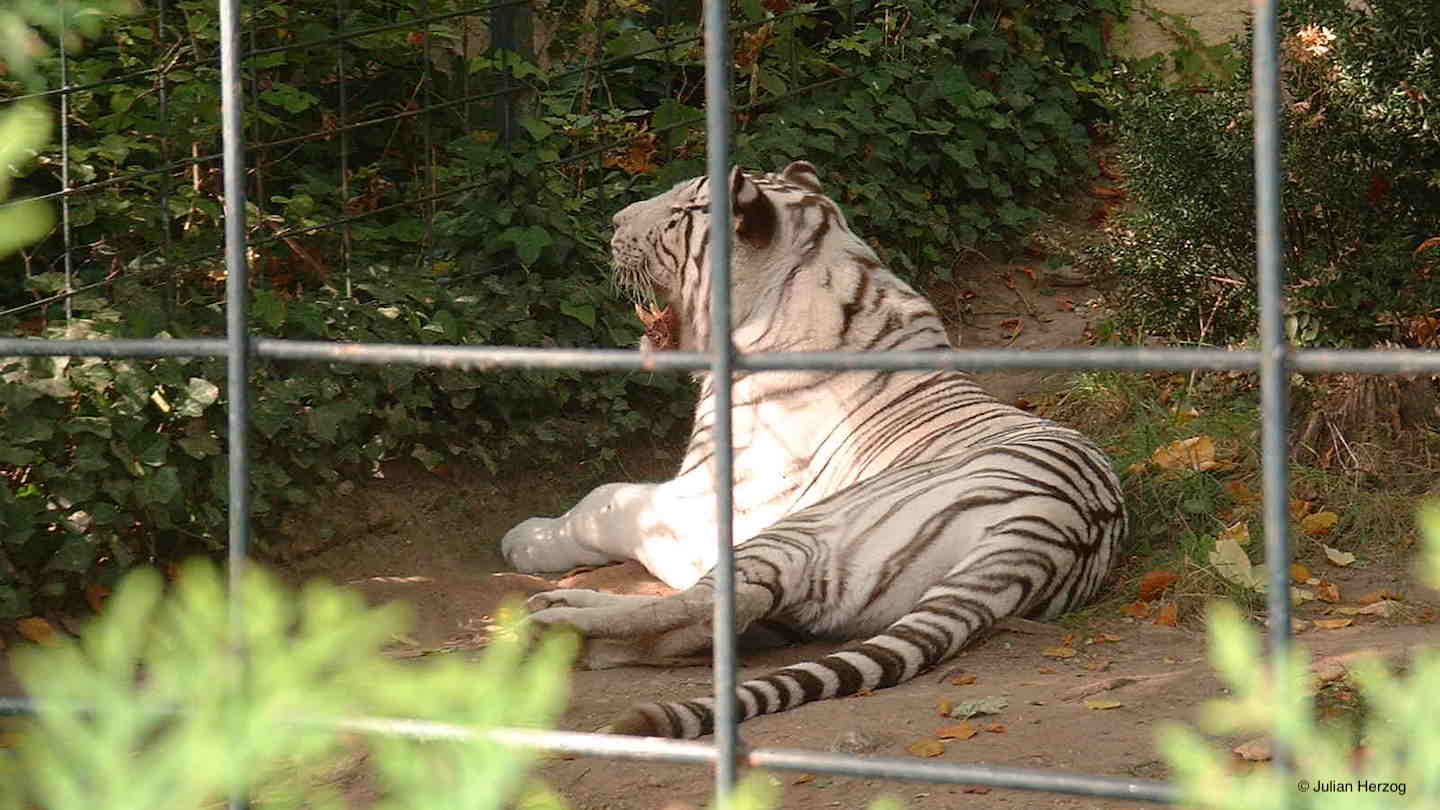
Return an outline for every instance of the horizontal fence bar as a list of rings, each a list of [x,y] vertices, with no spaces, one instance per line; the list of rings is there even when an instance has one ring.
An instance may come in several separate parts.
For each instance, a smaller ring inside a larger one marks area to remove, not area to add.
[[[937,784],[974,784],[998,788],[1070,793],[1077,795],[1163,803],[1177,802],[1179,793],[1167,783],[1151,780],[1093,776],[1059,771],[881,757],[866,758],[791,749],[756,748],[741,751],[737,760],[748,767],[770,770],[808,772],[860,778],[902,779]],[[483,738],[498,743],[572,754],[620,760],[638,760],[685,764],[714,764],[719,754],[715,744],[660,738],[534,729],[503,728],[480,731],[457,724],[411,719],[362,717],[305,721],[307,725],[361,733],[390,735],[428,741],[476,742]],[[43,709],[40,702],[25,698],[0,698],[0,716],[29,716]]]
[[[803,352],[736,354],[734,369],[746,371],[789,370],[873,370],[896,371],[931,370],[985,371],[1002,369],[1151,371],[1180,370],[1253,371],[1259,368],[1260,353],[1248,350],[1119,348],[1033,349],[968,349],[892,352]],[[671,351],[647,353],[625,349],[565,349],[510,346],[476,346],[358,343],[259,338],[252,341],[251,355],[268,358],[370,364],[403,364],[484,371],[501,368],[564,368],[594,371],[610,370],[691,371],[710,369],[713,361],[709,354]],[[140,357],[225,356],[227,347],[223,339],[158,339],[60,340],[0,338],[0,356],[61,356]],[[1315,373],[1348,372],[1391,375],[1440,374],[1440,350],[1398,349],[1394,350],[1302,350],[1289,353],[1292,369]]]

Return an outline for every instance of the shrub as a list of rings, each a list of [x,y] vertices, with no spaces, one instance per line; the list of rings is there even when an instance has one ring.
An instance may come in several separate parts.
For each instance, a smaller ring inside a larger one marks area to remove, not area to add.
[[[195,808],[235,796],[256,795],[269,807],[346,807],[336,787],[319,778],[357,746],[342,722],[368,721],[368,728],[410,719],[456,724],[478,733],[500,726],[550,725],[564,705],[571,638],[547,637],[526,660],[527,637],[512,626],[498,634],[477,665],[453,659],[398,663],[380,652],[406,625],[398,605],[368,608],[358,594],[323,584],[311,584],[296,598],[256,568],[241,581],[233,617],[217,569],[205,562],[183,567],[170,594],[157,571],[143,569],[130,573],[80,640],[55,639],[51,647],[18,651],[16,671],[39,709],[7,756],[0,757],[0,808]],[[376,733],[365,744],[382,807],[499,807],[526,788],[526,773],[539,754],[478,737],[474,740],[436,740]]]
[[[1394,0],[1352,5],[1341,0],[1288,0],[1282,2],[1284,223],[1291,336],[1297,343],[1351,346],[1386,340],[1422,346],[1435,335],[1426,318],[1440,294],[1440,251],[1422,249],[1440,221],[1440,87],[1439,6]],[[1150,75],[1119,100],[1123,163],[1135,210],[1118,229],[1114,245],[1119,282],[1112,301],[1120,327],[1178,339],[1222,343],[1246,337],[1255,327],[1253,165],[1248,77],[1243,74],[1210,88],[1172,90]]]

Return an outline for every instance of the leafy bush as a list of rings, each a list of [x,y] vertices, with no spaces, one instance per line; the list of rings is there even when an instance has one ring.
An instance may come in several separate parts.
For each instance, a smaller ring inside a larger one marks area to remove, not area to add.
[[[597,17],[596,6],[557,1],[534,20],[541,49],[530,58],[487,47],[489,18],[434,0],[424,7],[444,19],[412,24],[389,3],[352,3],[338,22],[333,4],[267,4],[244,9],[251,99],[245,112],[253,180],[248,190],[253,332],[265,336],[362,342],[583,347],[635,345],[640,327],[608,279],[610,216],[622,206],[703,171],[703,61],[697,18],[672,4],[621,3]],[[989,0],[960,8],[934,0],[894,0],[868,8],[747,0],[736,4],[736,162],[768,170],[801,156],[819,163],[829,189],[895,264],[918,278],[947,276],[961,247],[1014,233],[1036,216],[1034,191],[1086,166],[1086,122],[1100,113],[1098,89],[1107,80],[1102,27],[1127,9],[1126,0],[1042,4]],[[69,232],[0,265],[0,330],[30,336],[203,337],[223,334],[224,272],[220,257],[218,26],[209,0],[179,0],[161,14],[113,20],[96,48],[70,59],[70,139]],[[130,564],[219,547],[225,523],[223,369],[213,360],[22,360],[0,358],[0,418],[25,428],[0,437],[0,573],[0,616],[20,615],[93,582],[109,583]],[[685,423],[692,400],[682,380],[664,374],[594,375],[556,371],[463,373],[451,370],[308,365],[257,362],[253,378],[255,529],[263,550],[281,513],[337,481],[396,457],[504,468],[572,457],[575,446],[603,458],[627,435],[666,436]],[[16,186],[27,193],[57,192],[62,156],[51,150],[22,169]],[[525,102],[511,129],[490,90],[505,81]],[[37,64],[52,87],[60,83],[54,58]],[[327,38],[363,29],[339,50]]]
[[[1365,347],[1383,339],[1414,346],[1434,342],[1433,302],[1440,299],[1440,252],[1424,248],[1440,220],[1440,85],[1440,6],[1393,0],[1356,4],[1335,0],[1282,1],[1284,222],[1291,337],[1299,343]],[[1136,211],[1118,230],[1114,253],[1120,283],[1112,301],[1120,327],[1180,339],[1221,343],[1244,338],[1255,326],[1252,120],[1247,76],[1209,88],[1174,90],[1151,78],[1119,101],[1124,167]]]
[[[381,651],[405,625],[399,606],[367,608],[358,594],[319,583],[307,586],[297,599],[257,569],[242,579],[235,616],[227,609],[226,590],[213,565],[187,563],[169,595],[160,574],[147,568],[130,573],[80,640],[56,639],[51,647],[16,652],[15,668],[39,712],[20,734],[11,756],[0,757],[0,808],[193,808],[238,795],[258,795],[268,807],[348,807],[334,785],[317,778],[356,747],[341,722],[365,719],[372,727],[396,720],[431,720],[482,732],[493,727],[550,725],[563,707],[572,642],[565,636],[548,637],[531,650],[524,632],[499,632],[477,665],[452,658],[400,663]],[[500,807],[526,787],[526,773],[538,754],[487,740],[440,740],[376,734],[365,743],[383,808]]]
[[[1243,809],[1327,807],[1364,808],[1431,808],[1440,803],[1440,783],[1435,766],[1440,749],[1440,733],[1433,722],[1440,678],[1440,653],[1432,649],[1417,652],[1405,677],[1397,677],[1382,663],[1372,660],[1356,662],[1347,672],[1370,709],[1360,734],[1364,757],[1358,765],[1354,739],[1317,726],[1305,695],[1310,678],[1307,654],[1294,648],[1285,663],[1289,701],[1277,703],[1270,665],[1265,659],[1256,633],[1227,602],[1212,613],[1210,623],[1211,660],[1235,694],[1232,699],[1214,702],[1209,708],[1206,731],[1215,734],[1276,734],[1272,747],[1291,751],[1296,771],[1284,774],[1266,766],[1241,775],[1195,732],[1172,727],[1163,734],[1162,748],[1175,771],[1186,807]],[[1428,547],[1424,575],[1431,587],[1440,586],[1440,510],[1433,506],[1421,513],[1421,521]],[[1390,786],[1388,792],[1372,785]]]

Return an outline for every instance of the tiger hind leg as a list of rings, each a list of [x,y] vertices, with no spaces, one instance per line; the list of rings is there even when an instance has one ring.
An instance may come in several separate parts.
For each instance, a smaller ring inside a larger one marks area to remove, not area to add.
[[[1045,553],[1012,548],[973,555],[925,591],[915,606],[880,633],[815,661],[793,664],[737,686],[738,720],[743,721],[764,714],[787,711],[808,702],[893,686],[911,679],[951,657],[1005,616],[1022,615],[1048,600],[1047,586],[1074,579],[1056,566],[1064,561]],[[692,700],[634,705],[603,730],[608,732],[644,736],[694,738],[714,732],[714,698],[701,696]]]

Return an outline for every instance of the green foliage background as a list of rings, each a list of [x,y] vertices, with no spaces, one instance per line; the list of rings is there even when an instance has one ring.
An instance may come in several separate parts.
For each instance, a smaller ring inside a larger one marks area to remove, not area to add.
[[[635,345],[639,325],[607,279],[609,218],[619,207],[703,171],[703,58],[693,9],[682,3],[615,2],[588,20],[581,0],[556,0],[533,23],[549,42],[531,57],[489,47],[489,16],[434,0],[424,24],[411,4],[368,0],[337,9],[333,2],[268,3],[245,6],[247,160],[254,334],[290,338],[375,342],[582,347]],[[1097,93],[1107,78],[1103,28],[1126,11],[1126,0],[1060,2],[897,0],[872,5],[743,1],[735,3],[736,162],[767,170],[800,156],[818,163],[830,191],[899,268],[918,279],[946,276],[963,246],[1013,233],[1036,217],[1032,191],[1089,167],[1087,123],[1103,113]],[[201,338],[223,334],[224,269],[220,257],[218,22],[208,0],[179,0],[160,13],[106,20],[106,35],[87,50],[67,49],[69,151],[70,231],[0,264],[0,331],[40,337]],[[111,583],[128,566],[221,546],[225,503],[223,368],[214,360],[0,359],[0,616],[25,615],[44,600],[71,598],[87,582]],[[468,374],[442,370],[258,362],[254,374],[255,524],[262,553],[280,513],[390,458],[511,468],[583,452],[605,459],[626,436],[667,434],[686,424],[691,399],[682,380],[662,375],[607,376],[545,371]],[[56,192],[63,158],[52,148],[20,167],[16,190],[30,195]],[[520,100],[511,138],[495,97],[508,85]],[[60,86],[57,52],[36,64],[48,87]],[[25,88],[0,80],[0,93],[16,96]]]
[[[1281,0],[1284,227],[1291,339],[1300,345],[1369,346],[1384,340],[1411,346],[1435,346],[1434,306],[1440,299],[1440,249],[1418,250],[1425,240],[1440,234],[1440,31],[1440,5],[1396,0],[1369,1],[1364,12],[1343,0]],[[1121,330],[1217,345],[1246,338],[1255,328],[1252,114],[1248,72],[1222,69],[1237,62],[1217,59],[1213,76],[1201,65],[1188,77],[1201,86],[1181,91],[1149,74],[1117,91],[1125,178],[1135,204],[1113,243],[1120,283],[1111,303]],[[1236,43],[1240,66],[1249,64],[1248,37]],[[1333,38],[1306,40],[1300,33],[1308,27]],[[1306,52],[1306,41],[1324,52]]]

